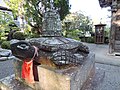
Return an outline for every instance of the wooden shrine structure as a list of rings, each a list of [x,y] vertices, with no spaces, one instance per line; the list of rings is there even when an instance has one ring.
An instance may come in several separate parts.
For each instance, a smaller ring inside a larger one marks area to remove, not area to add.
[[[109,48],[109,53],[120,53],[120,0],[99,0],[100,7],[105,8],[103,7],[108,7],[108,6],[112,8],[108,11],[111,11],[112,16],[111,19],[111,28],[110,33]]]
[[[103,44],[104,42],[104,26],[105,28],[106,24],[100,24],[102,23],[95,25],[95,43],[98,44]]]

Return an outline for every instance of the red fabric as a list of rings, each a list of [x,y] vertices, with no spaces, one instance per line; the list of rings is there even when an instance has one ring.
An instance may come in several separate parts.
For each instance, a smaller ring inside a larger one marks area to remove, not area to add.
[[[37,55],[38,57],[38,48],[34,46],[33,46],[35,50],[34,54],[32,58],[33,59],[27,60],[23,60],[22,71],[22,78],[25,79],[26,82],[30,83],[34,83],[34,79],[33,70],[33,61],[35,56]],[[27,62],[28,61],[30,62]]]
[[[23,61],[22,70],[22,78],[25,79],[26,82],[30,83],[34,83],[33,69],[33,60],[29,61],[30,62],[26,62],[26,60]]]

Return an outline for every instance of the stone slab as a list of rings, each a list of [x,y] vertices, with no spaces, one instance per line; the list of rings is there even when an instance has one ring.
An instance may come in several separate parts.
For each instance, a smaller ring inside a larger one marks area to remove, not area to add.
[[[66,69],[59,69],[59,70],[57,69],[44,66],[40,65],[39,67],[38,65],[39,78],[39,82],[36,82],[34,86],[34,87],[30,85],[27,82],[27,85],[20,81],[22,80],[20,75],[21,70],[20,68],[22,67],[18,67],[21,62],[22,61],[19,61],[15,62],[15,75],[13,76],[11,76],[1,80],[2,84],[1,82],[0,89],[3,90],[32,90],[33,87],[36,90],[79,90],[84,86],[86,82],[89,77],[94,75],[94,70],[95,58],[94,54],[89,54],[89,55],[86,59],[84,63],[80,66],[74,67],[70,67]],[[31,86],[32,88],[28,87]]]
[[[15,74],[11,75],[2,79],[0,79],[0,90],[34,90],[32,88],[20,81],[15,79],[15,75],[13,75]]]
[[[44,66],[40,65],[39,67],[38,65],[38,70],[39,82],[37,82],[36,81],[35,86],[27,84],[33,88],[37,88],[37,90],[80,90],[83,86],[86,81],[90,75],[91,71],[94,71],[95,57],[95,55],[91,53],[86,57],[86,58],[82,65],[80,65],[76,67],[70,67],[66,69],[57,69]],[[20,60],[16,60],[14,63],[15,69],[15,78],[18,80],[22,80],[21,77],[21,68],[22,62]]]
[[[91,75],[95,75],[90,73],[93,72],[94,72],[95,57],[94,54],[89,54],[89,56],[87,57],[85,62],[80,66],[74,67],[69,67],[71,68],[59,70],[51,68],[44,66],[38,66],[39,79],[38,86],[39,84],[39,88],[42,88],[39,90],[80,90],[83,86],[89,77]]]

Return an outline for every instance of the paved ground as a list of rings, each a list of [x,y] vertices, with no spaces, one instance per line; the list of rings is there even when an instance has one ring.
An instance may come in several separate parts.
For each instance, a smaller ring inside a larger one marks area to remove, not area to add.
[[[90,49],[91,51],[91,52],[95,53],[96,59],[95,57],[96,62],[106,64],[114,65],[117,66],[115,65],[120,66],[120,56],[115,56],[108,53],[109,51],[109,46],[107,45],[97,44],[99,45],[95,44],[87,44],[86,42],[87,47],[88,45]]]
[[[4,61],[0,62],[0,79],[8,76],[13,74],[14,72],[13,64],[13,60],[7,60],[9,61]]]
[[[94,77],[93,78],[92,80],[91,78],[91,83],[90,83],[82,90],[120,90],[120,56],[115,56],[108,54],[108,45],[103,45],[87,44],[86,42],[86,45],[88,45],[91,51],[95,53],[96,58],[94,59],[96,60],[95,69],[96,73]]]
[[[90,77],[90,82],[81,90],[120,90],[120,67],[118,67],[110,65],[96,63],[95,66],[96,67],[95,70],[95,76],[91,79]]]
[[[96,74],[95,75],[91,81],[92,82],[88,84],[84,89],[85,90],[120,90],[120,66],[119,68],[120,64],[120,56],[115,56],[108,54],[108,47],[109,49],[108,45],[102,45],[90,44],[84,43],[89,46],[91,52],[94,53],[95,53],[96,59],[95,57],[96,62],[95,66],[96,70]],[[14,73],[13,65],[12,61],[13,63],[12,59],[11,61],[8,61],[0,62],[0,79],[5,77]]]

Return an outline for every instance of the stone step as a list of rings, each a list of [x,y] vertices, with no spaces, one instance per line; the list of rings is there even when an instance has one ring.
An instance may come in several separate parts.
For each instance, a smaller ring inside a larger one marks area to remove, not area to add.
[[[34,90],[32,88],[26,85],[22,82],[19,81],[15,79],[15,75],[13,73],[13,75],[6,77],[2,79],[0,79],[0,90]]]

